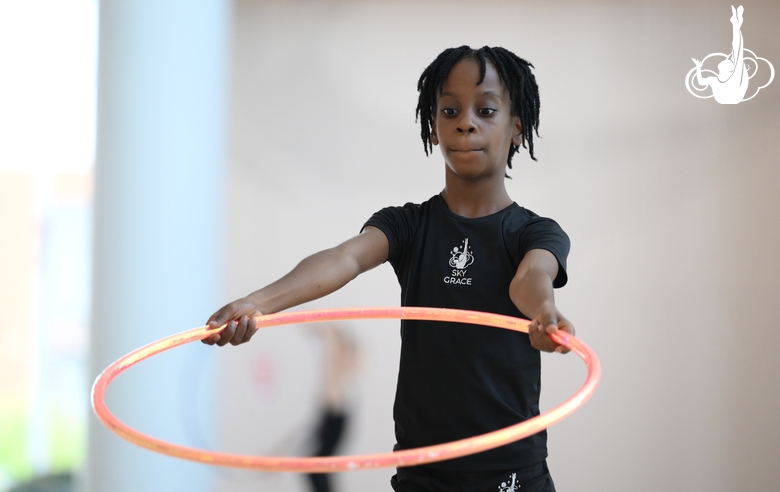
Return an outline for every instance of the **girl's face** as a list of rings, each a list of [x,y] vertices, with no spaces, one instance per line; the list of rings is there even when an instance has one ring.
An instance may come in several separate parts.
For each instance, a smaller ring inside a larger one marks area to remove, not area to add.
[[[468,180],[482,179],[499,175],[503,181],[510,144],[520,145],[522,128],[519,118],[511,114],[511,103],[508,92],[494,67],[488,61],[484,79],[481,85],[477,85],[480,74],[479,61],[467,58],[458,62],[451,70],[442,88],[433,121],[431,142],[440,147],[449,170],[459,177]]]

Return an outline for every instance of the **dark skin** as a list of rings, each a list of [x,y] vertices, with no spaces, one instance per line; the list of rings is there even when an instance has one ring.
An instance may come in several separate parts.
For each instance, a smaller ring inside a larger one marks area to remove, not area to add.
[[[445,163],[445,185],[442,196],[452,212],[465,217],[474,218],[486,216],[502,210],[513,203],[505,187],[506,161],[510,144],[520,145],[522,130],[519,118],[511,114],[511,103],[508,92],[493,66],[488,63],[484,81],[479,86],[479,63],[472,59],[463,59],[453,67],[442,88],[432,130],[432,143],[440,147]],[[369,226],[358,235],[333,248],[316,253],[303,260],[289,273],[272,284],[224,306],[209,318],[208,325],[216,328],[226,326],[202,342],[211,345],[237,345],[249,341],[256,331],[254,316],[275,313],[324,296],[338,290],[359,275],[383,263],[388,258],[389,246],[387,238],[379,229]],[[574,328],[555,306],[552,283],[558,273],[558,262],[551,252],[535,248],[524,256],[509,287],[510,298],[519,310],[530,318],[529,335],[532,346],[540,351],[565,353],[569,351],[553,341],[549,334],[559,329],[574,335]]]

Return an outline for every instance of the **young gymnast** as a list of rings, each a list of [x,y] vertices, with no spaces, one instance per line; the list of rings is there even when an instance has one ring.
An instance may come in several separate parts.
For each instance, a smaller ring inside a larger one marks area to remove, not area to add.
[[[393,266],[401,287],[401,305],[452,308],[490,312],[531,319],[529,334],[466,324],[405,320],[401,322],[402,345],[394,413],[397,451],[477,436],[539,415],[540,351],[567,352],[548,335],[558,329],[574,334],[573,326],[556,308],[552,289],[565,285],[569,239],[556,222],[518,206],[508,195],[504,180],[514,154],[523,146],[533,159],[533,132],[538,130],[539,94],[531,64],[505,49],[484,47],[476,51],[466,46],[445,50],[426,68],[418,82],[419,97],[417,109],[426,155],[439,145],[445,162],[445,188],[426,202],[382,209],[367,221],[360,234],[333,248],[308,256],[283,278],[218,310],[207,322],[214,327],[226,324],[225,328],[203,342],[218,345],[247,343],[256,331],[254,316],[274,313],[332,293],[362,273],[388,261]],[[546,431],[522,440],[477,454],[422,466],[399,468],[390,483],[396,492],[443,491],[555,491],[547,466]]]

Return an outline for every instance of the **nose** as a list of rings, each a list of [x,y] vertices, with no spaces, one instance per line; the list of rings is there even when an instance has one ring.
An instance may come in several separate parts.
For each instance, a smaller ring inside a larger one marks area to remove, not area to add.
[[[463,114],[462,118],[458,121],[457,128],[458,133],[473,133],[476,131],[476,127],[473,121],[473,116],[469,110]]]

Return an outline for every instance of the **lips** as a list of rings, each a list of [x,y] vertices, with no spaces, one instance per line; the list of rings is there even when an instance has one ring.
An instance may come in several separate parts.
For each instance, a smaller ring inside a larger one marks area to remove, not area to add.
[[[452,152],[458,152],[462,153],[473,152],[480,152],[484,150],[485,149],[480,148],[472,149],[456,149],[452,148],[451,151]]]

